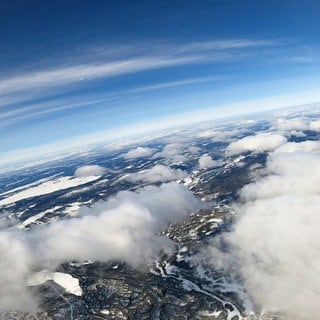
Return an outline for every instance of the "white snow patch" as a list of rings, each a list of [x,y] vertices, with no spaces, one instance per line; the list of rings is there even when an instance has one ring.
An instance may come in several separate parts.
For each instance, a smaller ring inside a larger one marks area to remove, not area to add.
[[[101,315],[102,314],[109,315],[110,313],[111,312],[107,309],[102,309],[104,310],[100,310]]]
[[[73,203],[69,205],[64,209],[64,213],[69,216],[73,216],[73,217],[78,215],[80,207],[84,204],[80,202],[76,202],[74,203]]]
[[[233,163],[238,163],[245,159],[245,156],[242,155],[233,160],[235,162]]]
[[[92,176],[75,178],[71,176],[64,176],[66,177],[61,177],[54,180],[47,181],[36,186],[22,191],[0,200],[0,205],[7,205],[25,199],[37,196],[53,193],[53,192],[70,188],[85,184],[92,181],[96,180],[100,178],[100,176]]]
[[[49,209],[39,213],[36,215],[30,217],[17,226],[17,228],[22,229],[33,223],[38,222],[36,221],[44,217],[47,213],[51,213],[63,207],[61,206],[56,206],[56,207]]]
[[[216,319],[219,317],[222,312],[221,310],[215,310],[211,312],[209,311],[205,311],[201,312],[201,315],[205,317],[214,317]]]
[[[73,277],[69,274],[58,272],[49,272],[48,270],[44,270],[42,271],[34,274],[28,278],[27,283],[30,286],[35,286],[40,285],[50,280],[55,282],[57,284],[65,289],[65,291],[69,293],[77,296],[81,296],[82,294],[82,290],[79,284],[79,279]]]
[[[77,267],[77,268],[82,266],[91,264],[94,263],[90,260],[87,260],[83,262],[70,262],[69,265],[73,267]]]
[[[30,187],[31,187],[42,184],[43,183],[52,180],[57,176],[57,174],[55,175],[38,180],[31,183],[26,184],[19,187],[14,188],[0,194],[0,196],[5,196],[3,195],[11,194],[15,192],[27,189]]]

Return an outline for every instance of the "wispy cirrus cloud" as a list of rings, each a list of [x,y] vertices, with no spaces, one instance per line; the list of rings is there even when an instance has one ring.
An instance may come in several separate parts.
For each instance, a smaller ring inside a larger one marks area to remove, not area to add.
[[[314,58],[309,56],[295,56],[297,57],[293,57],[292,59],[294,62],[301,63],[310,63],[314,61]]]
[[[203,83],[210,82],[227,78],[228,77],[200,77],[196,78],[190,78],[176,81],[172,81],[163,83],[159,83],[154,85],[145,86],[129,90],[129,92],[141,92],[150,91],[169,88],[184,86]]]
[[[197,78],[189,78],[177,81],[172,81],[159,83],[152,85],[136,87],[132,89],[124,90],[107,94],[94,96],[90,95],[76,97],[60,98],[54,98],[45,102],[34,102],[28,103],[22,107],[1,112],[0,115],[0,127],[5,127],[24,121],[45,116],[62,111],[73,109],[80,109],[105,103],[129,94],[141,93],[151,91],[192,85],[196,84],[207,83],[221,80],[227,77],[199,77]]]
[[[109,107],[110,100],[119,102],[123,99],[147,92],[172,88],[182,86],[189,86],[226,78],[226,74],[199,74],[203,76],[191,78],[178,73],[174,80],[170,75],[170,81],[167,79],[148,76],[144,82],[135,84],[132,77],[137,76],[144,72],[154,72],[166,69],[185,68],[196,65],[235,61],[257,53],[267,48],[282,45],[278,41],[241,39],[233,39],[229,40],[213,40],[173,44],[168,42],[158,42],[138,44],[129,44],[110,47],[87,50],[71,59],[60,59],[68,62],[64,65],[56,61],[46,64],[42,61],[40,66],[26,70],[22,68],[20,72],[0,79],[0,128],[6,127],[35,119],[45,118],[68,110],[86,108],[99,109]],[[113,87],[111,80],[122,77],[126,84]],[[99,84],[99,91],[94,86],[95,82]]]
[[[138,58],[109,62],[97,65],[91,64],[87,64],[55,69],[32,72],[28,74],[14,77],[0,81],[0,94],[5,94],[20,91],[28,90],[34,88],[44,88],[53,86],[57,87],[80,82],[122,75],[155,69],[176,66],[185,64],[198,62],[201,57],[193,56],[188,57],[170,58],[157,58],[153,57],[149,58]]]
[[[173,67],[197,63],[203,63],[216,60],[226,60],[237,57],[232,51],[238,49],[244,49],[271,46],[276,46],[279,42],[269,41],[256,41],[240,39],[235,40],[195,42],[178,45],[158,44],[152,47],[146,46],[137,56],[129,58],[114,59],[111,61],[106,61],[97,63],[93,60],[86,63],[77,64],[48,69],[20,74],[9,78],[0,79],[0,96],[15,92],[56,87],[75,84],[87,81],[125,75],[163,68]]]
[[[46,102],[40,103],[32,103],[29,105],[4,112],[0,113],[0,127],[5,127],[24,121],[46,116],[55,113],[66,110],[84,108],[90,106],[95,105],[106,102],[112,99],[111,95],[110,97],[106,97],[97,99],[88,99],[85,101],[81,101],[81,99],[54,99]]]
[[[181,47],[180,50],[185,52],[197,50],[205,51],[218,50],[243,49],[246,48],[264,47],[268,47],[270,46],[274,47],[283,43],[281,41],[269,40],[261,40],[239,39],[232,39],[228,40],[208,41],[193,42]]]

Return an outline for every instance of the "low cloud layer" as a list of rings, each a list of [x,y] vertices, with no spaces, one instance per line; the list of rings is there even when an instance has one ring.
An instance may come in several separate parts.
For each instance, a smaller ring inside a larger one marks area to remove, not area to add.
[[[286,138],[281,135],[273,133],[260,133],[253,136],[249,136],[241,139],[232,143],[227,147],[227,151],[230,155],[234,155],[246,152],[248,151],[253,152],[264,152],[273,151],[281,145],[286,143]]]
[[[162,165],[159,164],[149,169],[148,169],[135,173],[125,176],[126,180],[136,183],[141,181],[149,183],[165,182],[182,179],[183,178],[187,175],[183,170],[179,169],[173,169],[169,167]]]
[[[320,282],[319,278],[320,270],[320,235],[319,231],[320,219],[319,211],[320,205],[320,155],[315,143],[304,142],[300,144],[287,143],[269,155],[267,163],[267,175],[257,179],[257,181],[246,186],[241,191],[241,200],[234,208],[239,217],[233,231],[220,238],[216,238],[205,254],[211,256],[211,262],[216,267],[232,272],[240,272],[246,287],[256,303],[266,310],[280,311],[287,319],[311,320],[320,318],[319,304],[320,298]],[[224,250],[218,250],[222,242]],[[227,242],[229,249],[225,250]]]
[[[1,257],[0,262],[0,281],[1,285],[0,292],[0,310],[4,309],[13,310],[17,308],[22,308],[23,310],[30,311],[36,308],[37,300],[29,294],[26,284],[26,279],[33,265],[35,258],[33,257],[31,241],[26,241],[25,235],[15,232],[11,232],[1,231],[0,236],[0,253]]]
[[[208,155],[202,155],[199,159],[199,167],[202,168],[212,168],[217,166],[218,164],[218,162],[214,160]]]
[[[36,301],[30,294],[26,285],[28,277],[34,272],[54,268],[64,261],[76,260],[81,261],[88,260],[109,261],[115,259],[123,260],[135,265],[141,265],[151,260],[161,250],[170,250],[172,244],[168,238],[156,235],[165,225],[169,221],[176,221],[203,206],[202,202],[195,197],[188,189],[174,182],[156,187],[147,187],[136,193],[126,191],[118,193],[116,196],[105,202],[98,203],[91,208],[83,208],[79,218],[54,222],[48,226],[27,232],[11,230],[0,233],[0,252],[2,258],[0,262],[0,309],[30,309],[36,305]]]
[[[286,118],[277,118],[274,124],[275,129],[286,132],[287,131],[289,132],[294,130],[298,131],[302,131],[308,129],[308,119],[306,118],[299,117],[297,118],[288,119]]]
[[[185,162],[187,159],[185,155],[183,154],[185,150],[186,146],[185,144],[181,143],[170,143],[163,147],[162,151],[158,152],[159,153],[154,154],[153,158],[157,158],[161,157],[166,159],[172,163],[178,163]]]
[[[313,120],[315,121],[311,121],[309,124],[309,129],[313,131],[319,132],[320,130],[320,120]]]
[[[274,128],[280,131],[285,132],[293,132],[309,130],[319,132],[320,130],[320,120],[316,120],[311,118],[305,117],[296,117],[292,118],[279,118],[274,121]]]
[[[138,147],[136,148],[131,150],[124,154],[123,157],[126,159],[133,159],[145,157],[149,157],[153,155],[155,151],[153,148],[145,147]]]
[[[84,177],[95,176],[100,176],[104,174],[106,170],[104,167],[97,165],[88,165],[80,167],[75,171],[75,176],[80,178]]]
[[[221,129],[223,130],[207,130],[197,133],[196,137],[201,139],[202,138],[212,138],[212,141],[217,142],[223,142],[228,141],[240,135],[246,130],[238,128],[237,128],[235,129],[227,130]]]
[[[318,141],[304,141],[299,143],[293,142],[285,143],[287,144],[280,146],[277,150],[276,148],[275,152],[288,152],[286,153],[295,152],[300,152],[298,151],[307,152],[313,152],[320,153],[320,142]]]

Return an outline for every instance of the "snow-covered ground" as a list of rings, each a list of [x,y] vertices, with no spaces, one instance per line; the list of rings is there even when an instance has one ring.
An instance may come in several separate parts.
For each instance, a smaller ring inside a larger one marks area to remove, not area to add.
[[[53,180],[59,175],[57,174],[55,175],[38,180],[31,183],[20,186],[2,193],[0,193],[0,196],[3,196],[14,193],[15,192],[27,189],[34,186],[39,185],[43,183],[48,181]],[[10,184],[6,185],[9,186]]]
[[[33,183],[34,186],[15,193],[16,189],[10,190],[5,193],[9,195],[0,201],[0,206],[11,204],[21,200],[37,196],[53,193],[53,192],[70,188],[85,184],[89,182],[94,181],[100,178],[100,176],[77,177],[71,176],[63,176],[65,177],[60,177],[49,181],[43,182],[39,179],[39,184]]]
[[[37,223],[37,221],[45,216],[46,214],[54,212],[62,208],[62,206],[57,206],[55,207],[39,213],[27,219],[17,226],[20,230],[21,229],[25,228],[34,223]]]
[[[66,292],[77,296],[81,296],[82,294],[82,290],[79,284],[79,279],[73,277],[69,274],[58,272],[50,272],[46,270],[36,273],[29,277],[27,282],[29,286],[35,286],[40,285],[50,280],[53,281],[60,286],[64,288]]]

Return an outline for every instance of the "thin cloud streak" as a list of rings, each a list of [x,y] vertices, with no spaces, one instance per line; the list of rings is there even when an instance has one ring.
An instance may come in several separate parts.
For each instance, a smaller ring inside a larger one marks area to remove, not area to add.
[[[92,63],[82,64],[39,71],[0,80],[0,95],[29,90],[30,89],[48,88],[60,86],[70,85],[87,81],[124,75],[163,68],[172,67],[218,60],[226,60],[237,56],[232,54],[232,49],[259,47],[277,45],[277,42],[269,41],[235,40],[229,40],[227,41],[218,41],[196,42],[184,45],[172,46],[165,46],[159,47],[158,53],[150,56],[150,51],[153,52],[154,48],[150,50],[147,55],[96,64]]]
[[[187,45],[181,48],[184,52],[199,50],[204,51],[213,50],[221,50],[240,49],[247,48],[262,47],[277,46],[282,44],[282,41],[264,40],[259,40],[239,39],[235,39],[231,40],[210,41],[198,42],[194,42]]]
[[[31,73],[23,76],[19,76],[0,81],[0,94],[9,93],[26,90],[34,88],[40,88],[54,86],[61,86],[74,83],[102,78],[106,78],[148,70],[181,65],[189,63],[194,63],[202,59],[196,55],[191,57],[171,58],[138,58],[112,62],[98,65],[81,65],[57,69],[43,71]]]
[[[100,97],[84,96],[75,98],[72,94],[65,98],[57,98],[58,94],[65,94],[73,88],[87,85],[90,81],[105,80],[116,77],[160,69],[230,60],[235,59],[243,59],[246,53],[253,53],[250,51],[244,52],[239,56],[239,49],[249,50],[253,48],[259,48],[279,45],[279,41],[253,40],[241,39],[194,42],[174,45],[166,43],[147,43],[140,46],[136,45],[119,46],[121,54],[118,52],[117,58],[108,54],[104,56],[102,47],[96,59],[91,55],[74,58],[75,64],[28,72],[4,79],[0,79],[0,109],[4,110],[0,113],[0,128],[7,127],[26,121],[47,116],[54,113],[62,112],[69,109],[78,109],[96,105],[126,96],[150,91],[202,83],[216,80],[218,77],[189,78],[165,83],[153,84],[131,89],[126,89],[116,92],[110,92]],[[45,102],[38,101],[45,98]]]
[[[25,121],[46,116],[50,114],[71,109],[83,108],[105,102],[110,101],[112,97],[107,97],[105,98],[97,99],[93,100],[85,101],[72,102],[63,100],[51,101],[45,103],[37,104],[32,105],[10,111],[0,114],[0,120],[3,123],[0,123],[0,127],[5,127]]]
[[[161,89],[171,88],[181,86],[188,86],[186,85],[205,83],[217,80],[225,79],[228,77],[198,77],[200,78],[195,78],[187,79],[176,81],[163,83],[147,86],[142,87],[130,90],[127,91],[130,92],[134,93],[138,92],[143,92],[156,90]]]
[[[215,81],[228,78],[226,77],[201,77],[197,78],[191,78],[177,81],[160,83],[154,85],[139,87],[133,89],[125,90],[100,97],[96,99],[92,99],[92,95],[81,97],[81,100],[75,101],[71,99],[54,99],[47,102],[31,104],[20,108],[0,113],[0,127],[5,127],[28,120],[45,116],[54,113],[71,109],[83,108],[107,102],[122,96],[127,96],[128,94],[132,94],[171,88],[182,86],[188,86],[188,85],[204,83]]]

